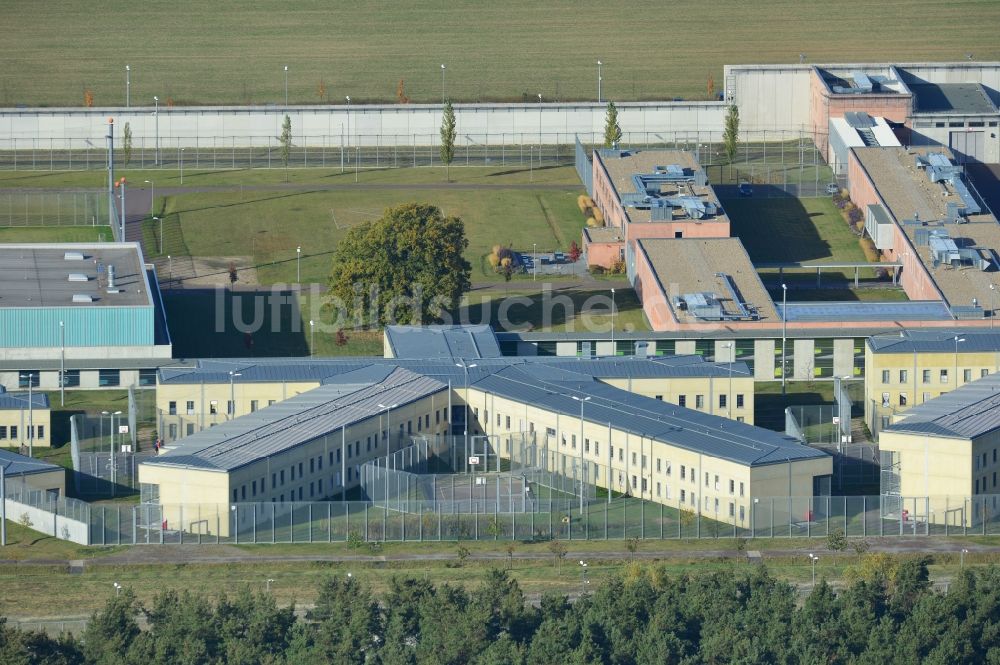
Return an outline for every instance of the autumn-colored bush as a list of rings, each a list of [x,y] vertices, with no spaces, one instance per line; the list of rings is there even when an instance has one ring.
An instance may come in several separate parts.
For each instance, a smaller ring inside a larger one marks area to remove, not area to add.
[[[92,91],[89,88],[84,90],[84,105],[89,108],[94,106],[94,96]]]
[[[872,240],[866,236],[859,239],[859,243],[863,251],[868,262],[879,262],[881,259],[879,251],[875,246]]]
[[[625,264],[624,260],[620,259],[613,263],[609,271],[610,273],[615,274],[625,274]]]
[[[588,227],[595,228],[603,225],[597,221],[595,217],[590,217],[586,220],[586,224]]]
[[[599,224],[603,225],[605,221],[604,215],[600,209],[595,206],[592,210],[592,216]]]

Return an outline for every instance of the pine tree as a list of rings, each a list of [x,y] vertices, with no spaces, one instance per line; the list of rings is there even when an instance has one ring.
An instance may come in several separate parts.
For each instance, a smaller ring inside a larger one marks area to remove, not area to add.
[[[613,148],[617,146],[622,137],[622,130],[618,123],[618,114],[616,106],[613,101],[609,101],[607,106],[605,127],[604,134],[604,148]]]
[[[443,110],[441,127],[440,132],[441,139],[440,154],[441,161],[446,165],[446,178],[450,183],[450,164],[453,160],[454,156],[454,147],[456,136],[456,121],[453,106],[449,100],[445,105]]]

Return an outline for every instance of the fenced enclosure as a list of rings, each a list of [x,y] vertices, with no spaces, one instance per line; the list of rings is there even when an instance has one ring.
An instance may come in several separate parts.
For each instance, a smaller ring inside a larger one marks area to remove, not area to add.
[[[366,541],[559,540],[589,540],[823,537],[839,531],[850,537],[1000,535],[1000,496],[946,497],[872,496],[762,497],[749,500],[745,513],[730,524],[721,512],[697,510],[673,500],[661,503],[629,497],[601,498],[560,510],[504,513],[495,510],[453,514],[434,510],[432,501],[403,512],[384,502],[261,503],[165,505],[85,504],[90,545],[133,544],[298,543]]]
[[[496,436],[424,436],[412,437],[410,445],[391,454],[365,463],[361,468],[361,491],[364,498],[402,512],[424,511],[450,513],[511,513],[564,511],[596,498],[596,488],[589,480],[587,463],[548,449],[547,443],[538,446],[534,431]]]
[[[106,192],[69,190],[63,191],[44,190],[40,191],[8,191],[0,192],[0,227],[47,226],[107,226],[109,213]],[[110,237],[105,240],[111,241]]]
[[[623,150],[666,149],[694,151],[713,185],[721,186],[720,196],[736,195],[725,187],[746,181],[761,185],[760,195],[820,196],[834,177],[816,146],[816,137],[825,142],[825,136],[803,131],[759,131],[743,133],[735,158],[730,162],[726,156],[720,131],[625,131],[618,146]],[[344,171],[377,168],[441,166],[439,133],[422,135],[404,134],[318,135],[294,136],[287,163],[290,168],[338,168]],[[285,168],[280,142],[273,136],[195,136],[162,138],[158,146],[150,136],[137,138],[128,159],[129,168],[180,170],[187,169],[262,169]],[[578,163],[578,140],[587,158],[592,150],[603,145],[603,133],[540,132],[458,133],[452,166],[518,167],[527,169]],[[55,147],[57,142],[48,139],[22,138],[0,140],[0,170],[85,170],[106,168],[106,150],[87,139],[60,139],[58,143],[69,144],[71,148]],[[116,154],[120,167],[125,165],[125,155],[119,150]]]

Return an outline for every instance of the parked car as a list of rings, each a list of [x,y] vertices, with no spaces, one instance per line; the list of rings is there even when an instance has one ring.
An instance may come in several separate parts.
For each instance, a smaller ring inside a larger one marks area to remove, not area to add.
[[[826,193],[831,195],[839,192],[840,188],[839,184],[835,182],[830,182],[826,187]]]
[[[559,263],[564,263],[566,260],[566,255],[561,252],[557,252],[553,254],[554,262]]]
[[[739,196],[746,197],[753,197],[753,190],[752,185],[748,182],[741,182],[738,187],[738,192]]]

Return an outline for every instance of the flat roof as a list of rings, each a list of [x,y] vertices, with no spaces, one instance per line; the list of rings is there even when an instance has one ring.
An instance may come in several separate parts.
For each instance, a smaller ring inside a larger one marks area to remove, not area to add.
[[[584,407],[584,420],[696,452],[752,466],[827,457],[825,452],[803,445],[796,440],[783,434],[632,393],[597,381],[541,373],[541,367],[526,365],[507,368],[475,382],[473,388],[566,416],[579,418],[581,403],[572,396],[589,397]]]
[[[780,321],[778,311],[762,283],[739,238],[719,238],[713,239],[691,238],[669,239],[642,239],[637,240],[638,245],[648,258],[664,290],[673,313],[681,323],[704,322],[685,311],[674,307],[671,296],[684,294],[714,292],[728,314],[736,314],[738,310],[723,279],[717,273],[723,273],[730,276],[745,304],[751,305],[757,309],[761,321]]]
[[[485,325],[443,325],[411,326],[399,325],[386,327],[384,334],[396,358],[429,359],[437,358],[464,359],[497,358],[503,356],[492,327]]]
[[[963,340],[957,344],[958,353],[981,353],[1000,352],[1000,331],[961,331],[951,330],[941,331],[919,330],[907,330],[896,334],[875,335],[869,338],[867,344],[874,354],[944,353],[954,354],[956,349],[955,338]]]
[[[999,111],[996,106],[990,99],[984,87],[979,83],[912,83],[908,84],[915,98],[914,111],[918,113],[972,114],[995,114]]]
[[[249,414],[204,430],[182,439],[168,447],[168,452],[142,462],[147,465],[184,467],[215,471],[231,471],[294,448],[342,428],[375,417],[385,411],[378,404],[406,405],[433,394],[447,390],[447,385],[435,379],[395,367],[369,368],[343,374],[340,383],[322,386]]]
[[[621,230],[613,227],[608,227],[585,227],[584,232],[591,242],[600,243],[619,243],[624,242],[624,236]]]
[[[902,420],[889,426],[884,431],[971,439],[1000,429],[1000,373],[994,373],[949,392],[906,411]]]
[[[623,194],[637,193],[632,178],[638,174],[653,174],[658,166],[678,165],[683,168],[695,171],[703,170],[692,152],[677,150],[622,150],[620,154],[625,156],[607,156],[597,152],[597,157],[604,166],[620,200]],[[697,185],[691,184],[680,187],[674,183],[665,183],[661,188],[661,195],[667,197],[691,195],[716,205],[718,211],[716,215],[704,220],[690,220],[695,223],[700,222],[729,221],[711,185]],[[626,207],[625,211],[632,223],[652,222],[650,210]],[[684,221],[684,217],[673,221]]]
[[[75,243],[71,244],[0,244],[0,308],[85,307],[153,306],[144,263],[138,243]],[[108,266],[114,266],[117,293],[108,293]],[[73,302],[75,295],[91,296],[92,302]],[[70,275],[80,275],[83,281],[70,281]],[[66,260],[73,254],[78,260]]]
[[[946,218],[946,204],[950,202],[961,204],[961,199],[949,183],[932,183],[924,170],[916,169],[916,154],[924,155],[928,152],[947,152],[942,148],[908,150],[901,148],[855,148],[855,153],[895,221],[899,224],[918,215],[922,222],[937,222]],[[993,273],[986,273],[974,268],[956,270],[949,265],[935,266],[930,246],[916,247],[916,229],[940,228],[946,230],[959,248],[978,248],[984,250],[1000,250],[1000,225],[991,214],[984,213],[969,216],[967,223],[938,226],[901,226],[914,246],[925,267],[950,305],[969,306],[974,297],[981,306],[989,306],[992,296],[990,285],[994,280]]]
[[[11,481],[13,477],[24,475],[29,475],[64,470],[61,466],[42,460],[25,456],[12,452],[0,448],[0,466],[3,466],[7,482]]]
[[[784,309],[780,303],[776,303],[776,308],[787,316],[787,322],[849,321],[855,322],[866,321],[903,321],[954,320],[946,304],[941,301],[876,302],[870,301],[847,301],[845,302],[789,302]]]

